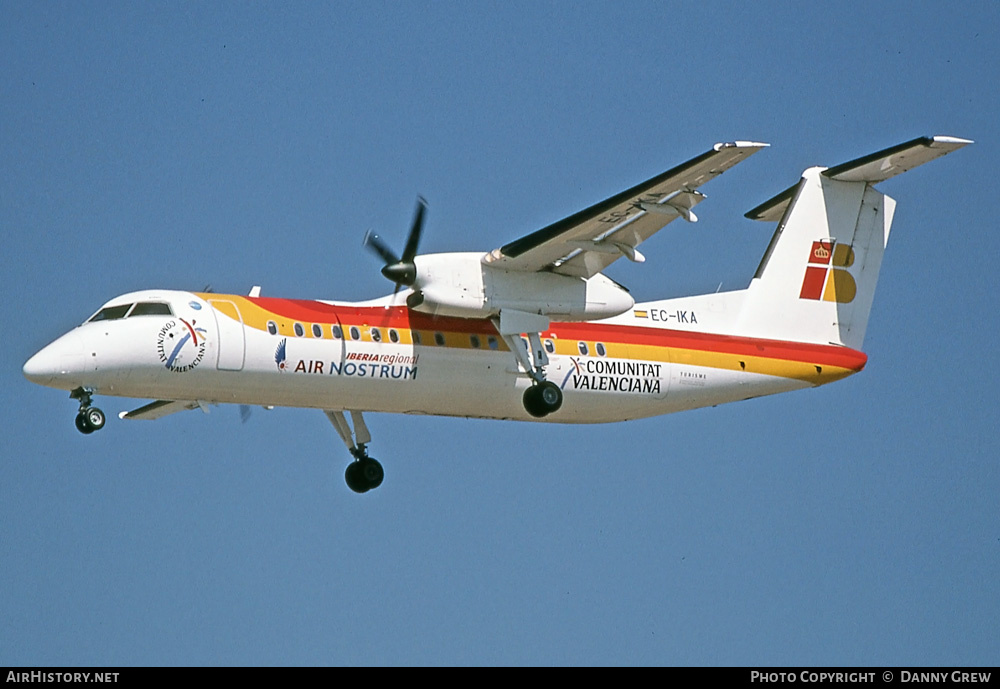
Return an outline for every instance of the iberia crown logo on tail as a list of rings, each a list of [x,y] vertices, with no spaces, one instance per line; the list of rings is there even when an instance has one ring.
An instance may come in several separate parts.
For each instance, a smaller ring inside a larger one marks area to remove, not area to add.
[[[805,275],[800,293],[800,299],[832,301],[840,303],[850,303],[856,296],[857,286],[855,280],[848,270],[854,263],[854,252],[850,246],[836,243],[832,238],[813,242]]]

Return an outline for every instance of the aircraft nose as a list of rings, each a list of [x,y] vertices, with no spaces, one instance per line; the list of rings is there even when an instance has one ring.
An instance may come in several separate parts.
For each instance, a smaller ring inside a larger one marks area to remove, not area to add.
[[[30,381],[38,384],[45,385],[51,382],[60,371],[58,358],[55,353],[53,347],[49,345],[38,352],[30,358],[23,366],[22,371],[25,377]]]
[[[23,366],[22,372],[28,380],[41,385],[63,388],[69,385],[80,384],[75,380],[86,371],[86,359],[82,342],[76,331],[72,331],[46,346],[29,359]]]

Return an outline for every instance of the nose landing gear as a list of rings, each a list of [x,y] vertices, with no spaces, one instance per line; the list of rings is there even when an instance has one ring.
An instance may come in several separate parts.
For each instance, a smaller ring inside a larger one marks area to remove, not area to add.
[[[106,420],[104,412],[98,408],[91,406],[93,390],[81,387],[71,391],[70,397],[79,401],[80,405],[75,421],[76,428],[82,433],[86,435],[98,430],[104,427]]]

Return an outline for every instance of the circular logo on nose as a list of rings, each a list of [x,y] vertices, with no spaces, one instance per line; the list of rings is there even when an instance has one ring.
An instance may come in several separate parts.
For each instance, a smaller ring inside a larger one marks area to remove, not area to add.
[[[157,337],[157,353],[167,369],[176,372],[184,372],[194,368],[202,361],[206,348],[205,329],[197,327],[196,320],[175,319],[170,321],[161,328]]]

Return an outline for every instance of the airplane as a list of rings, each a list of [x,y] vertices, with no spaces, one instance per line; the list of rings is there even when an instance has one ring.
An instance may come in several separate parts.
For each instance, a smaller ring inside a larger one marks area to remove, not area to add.
[[[118,416],[124,420],[157,419],[173,413],[223,403],[322,409],[353,458],[344,473],[348,488],[360,494],[380,486],[384,467],[367,453],[371,437],[363,413],[382,412],[563,423],[607,423],[658,415],[823,385],[862,371],[868,359],[861,349],[896,202],[872,186],[973,142],[956,137],[920,137],[831,168],[810,167],[794,185],[748,212],[745,217],[778,224],[753,277],[745,289],[636,303],[627,289],[601,273],[618,258],[644,263],[639,245],[676,218],[697,222],[693,208],[705,198],[698,188],[768,145],[749,141],[719,143],[701,155],[570,216],[488,252],[417,254],[427,204],[420,198],[402,255],[370,231],[363,244],[385,263],[380,272],[395,285],[393,293],[364,303],[263,297],[256,285],[247,296],[161,289],[133,292],[110,299],[92,316],[29,358],[22,372],[32,382],[67,391],[79,405],[75,423],[87,435],[105,426],[105,414],[91,402],[95,394],[155,400]]]

